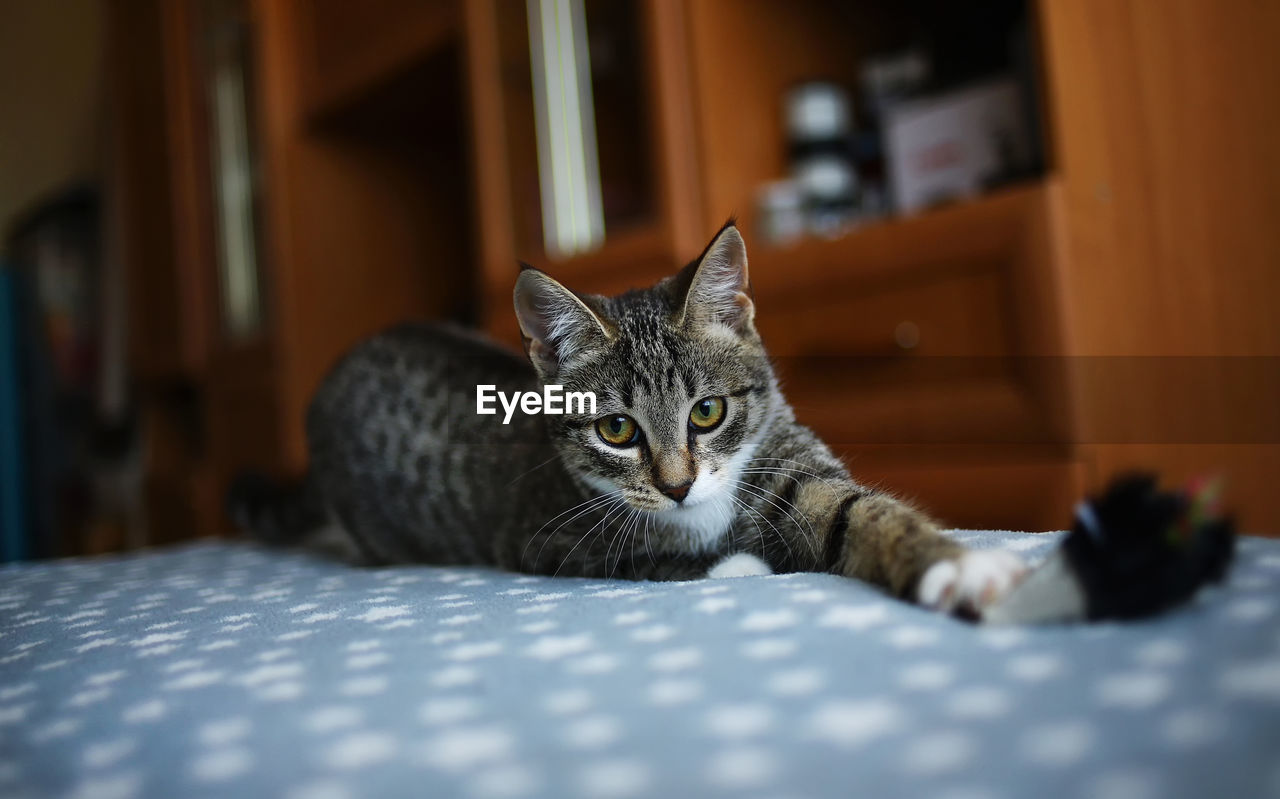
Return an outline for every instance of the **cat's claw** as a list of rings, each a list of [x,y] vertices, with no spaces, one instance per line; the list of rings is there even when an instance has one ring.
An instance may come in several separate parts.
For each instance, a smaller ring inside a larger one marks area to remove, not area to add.
[[[941,561],[931,566],[922,577],[917,592],[917,600],[922,606],[945,612],[962,611],[975,614],[1000,599],[1027,575],[1027,567],[1021,558],[1011,552],[993,549],[967,552],[958,559]]]

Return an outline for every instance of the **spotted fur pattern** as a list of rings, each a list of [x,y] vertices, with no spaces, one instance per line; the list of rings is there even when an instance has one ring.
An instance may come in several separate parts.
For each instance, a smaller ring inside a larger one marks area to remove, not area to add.
[[[311,468],[301,488],[240,511],[247,523],[275,541],[305,532],[273,530],[275,520],[324,518],[327,533],[340,525],[365,563],[487,564],[533,573],[641,579],[700,578],[729,556],[749,553],[775,572],[828,571],[862,579],[914,600],[925,572],[937,565],[925,600],[944,609],[955,609],[963,550],[939,534],[930,519],[892,497],[854,482],[841,461],[808,429],[798,424],[781,391],[755,325],[744,243],[731,222],[688,268],[650,288],[611,297],[578,295],[531,267],[520,274],[514,298],[528,358],[521,358],[462,331],[423,325],[402,325],[364,342],[339,363],[318,391],[308,415]],[[494,384],[502,391],[533,390],[550,383],[597,394],[597,413],[513,417],[510,424],[475,411],[476,384]],[[597,431],[596,420],[622,414],[636,421],[637,441],[626,447],[610,446]],[[727,412],[714,430],[694,429],[689,420],[694,404],[707,397],[724,397]],[[310,514],[288,513],[287,502],[310,507]],[[674,499],[670,486],[688,486],[684,500]]]

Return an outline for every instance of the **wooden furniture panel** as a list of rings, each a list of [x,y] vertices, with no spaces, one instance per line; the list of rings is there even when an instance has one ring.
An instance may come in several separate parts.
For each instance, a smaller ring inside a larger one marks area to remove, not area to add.
[[[837,240],[807,239],[789,247],[776,248],[756,242],[755,226],[745,219],[741,227],[747,240],[752,285],[756,295],[770,302],[789,297],[809,298],[849,289],[867,280],[889,278],[997,266],[1005,269],[1025,258],[1028,235],[1043,235],[1038,220],[1045,212],[1044,187],[1034,184],[1000,191],[983,198],[910,217],[878,221]]]
[[[877,357],[887,361],[935,356],[1005,356],[1012,351],[1007,325],[1005,280],[999,272],[987,270],[924,282],[875,286],[820,297],[802,305],[778,307],[778,302],[760,316],[758,326],[773,355],[783,358],[794,356]]]
[[[103,540],[98,530],[80,545],[81,552],[96,552],[139,541],[155,543],[210,534],[218,529],[213,484],[206,468],[204,444],[204,403],[198,392],[208,365],[210,293],[212,284],[193,194],[202,178],[203,153],[197,150],[194,83],[195,63],[188,38],[189,4],[144,1],[107,4],[110,167],[107,178],[111,182],[110,255],[123,264],[128,302],[129,357],[147,467],[141,499],[149,529]]]
[[[457,0],[360,0],[299,0],[297,7],[299,79],[306,106],[311,113],[320,114],[347,101],[387,77],[410,67],[426,53],[430,53],[458,35],[461,21],[461,3]]]
[[[921,456],[915,459],[915,465],[904,465],[899,456],[884,462],[877,460],[874,453],[854,451],[848,459],[857,480],[880,486],[928,511],[948,527],[979,529],[1005,529],[1037,532],[1063,529],[1070,524],[1074,508],[1087,482],[1089,470],[1086,462],[1057,457],[1031,457],[1015,455],[1007,459],[994,460],[977,452]]]
[[[1071,267],[1062,273],[1061,294],[1069,352],[1075,356],[1159,356],[1172,358],[1280,355],[1280,317],[1272,310],[1280,289],[1280,233],[1274,220],[1280,199],[1280,153],[1274,146],[1280,121],[1274,90],[1280,83],[1280,53],[1273,44],[1280,31],[1280,7],[1273,3],[1119,0],[1043,3],[1043,24],[1058,160],[1062,173],[1061,256]],[[1280,505],[1270,479],[1258,477],[1257,469],[1268,466],[1273,479],[1280,441],[1263,437],[1248,446],[1184,437],[1140,445],[1107,440],[1089,442],[1101,476],[1132,466],[1156,467],[1174,477],[1219,470],[1225,473],[1247,529],[1280,533]],[[1158,380],[1126,387],[1122,401],[1115,401],[1116,383],[1105,370],[1093,369],[1076,387],[1081,424],[1106,430],[1143,430],[1152,424],[1174,426],[1187,416],[1211,420],[1280,407],[1274,381],[1234,382],[1198,392],[1172,392]],[[1254,418],[1253,429],[1268,430],[1267,419]]]
[[[926,442],[997,446],[1009,442],[1066,442],[1071,436],[1063,360],[1047,348],[1053,343],[1051,293],[1040,283],[1053,243],[1048,222],[1053,186],[1026,186],[910,218],[878,223],[836,241],[812,241],[782,249],[751,249],[750,264],[759,327],[774,354],[799,417],[833,443],[897,442],[903,445]],[[897,339],[915,333],[919,340],[914,348],[904,349]]]
[[[983,271],[913,284],[839,292],[824,300],[760,313],[759,325],[782,380],[803,421],[813,426],[828,442],[1004,441],[1011,435],[1035,435],[1037,413],[1033,396],[1021,389],[1011,356],[1013,346],[1007,325],[1005,279],[1000,272]]]
[[[300,472],[307,462],[303,421],[313,391],[337,358],[359,340],[399,320],[429,318],[465,321],[474,318],[469,173],[462,100],[460,30],[445,26],[430,37],[415,39],[411,59],[396,62],[396,69],[372,68],[340,93],[330,94],[319,112],[306,96],[309,13],[346,13],[333,4],[262,2],[261,7],[265,148],[269,169],[267,217],[274,319],[271,337],[282,436],[276,443],[283,471]],[[378,49],[384,19],[366,28],[369,53]],[[421,31],[437,18],[423,9]],[[365,45],[359,39],[350,58],[358,60]],[[408,13],[420,4],[392,4]]]
[[[1280,51],[1273,45],[1280,30],[1280,6],[1274,3],[1126,0],[1088,0],[1045,4],[1045,36],[1064,192],[1067,250],[1072,263],[1062,298],[1073,318],[1072,345],[1077,354],[1200,355],[1280,355],[1280,318],[1263,299],[1280,297],[1280,231],[1275,224],[1280,187],[1280,152],[1274,146],[1280,119],[1275,93],[1280,81]]]
[[[581,291],[612,293],[658,280],[694,256],[727,215],[737,212],[748,247],[758,318],[800,419],[816,428],[861,476],[913,495],[952,524],[1033,528],[1063,525],[1078,494],[1126,467],[1156,468],[1172,482],[1220,468],[1248,529],[1280,531],[1280,505],[1271,486],[1280,458],[1280,370],[1265,372],[1268,356],[1280,357],[1280,319],[1270,308],[1280,291],[1280,158],[1277,154],[1280,6],[1239,0],[1032,0],[1044,53],[1049,176],[922,215],[876,222],[835,241],[811,239],[781,249],[764,245],[753,212],[756,188],[787,173],[781,106],[787,87],[798,79],[833,78],[853,89],[864,56],[902,46],[918,15],[942,23],[966,12],[939,0],[904,7],[862,0],[639,0],[646,142],[653,170],[653,218],[610,232],[601,250],[555,263],[518,245],[512,185],[513,145],[531,143],[505,92],[503,17],[524,9],[505,0],[251,0],[265,192],[261,211],[268,311],[261,339],[232,345],[218,330],[201,77],[191,50],[196,2],[111,4],[121,114],[115,133],[122,198],[121,235],[134,300],[133,363],[146,383],[158,458],[147,490],[165,513],[207,518],[227,476],[244,465],[296,473],[304,464],[303,415],[312,391],[334,359],[357,339],[399,319],[430,317],[472,322],[511,344],[519,343],[510,301],[520,257]],[[1150,379],[1113,357],[1204,358],[1201,372],[1170,370]],[[172,230],[153,236],[152,220],[171,217]]]
[[[1241,530],[1255,535],[1280,536],[1280,512],[1275,480],[1280,473],[1280,445],[1273,443],[1245,444],[1201,444],[1197,443],[1143,444],[1114,443],[1105,445],[1085,445],[1080,448],[1081,456],[1094,464],[1087,490],[1094,490],[1112,475],[1125,472],[1158,470],[1162,483],[1171,488],[1186,486],[1193,480],[1216,476],[1224,479],[1224,506],[1231,510]]]
[[[177,199],[171,171],[175,117],[169,111],[171,89],[164,69],[171,58],[173,33],[162,14],[166,6],[157,0],[110,3],[106,17],[109,42],[111,109],[110,119],[111,175],[117,200],[115,254],[124,266],[129,294],[129,360],[134,373],[142,380],[171,379],[199,368],[203,355],[198,302],[200,294],[191,288],[200,284],[201,276],[193,263],[179,256],[174,238],[157,229],[157,220],[164,224]]]

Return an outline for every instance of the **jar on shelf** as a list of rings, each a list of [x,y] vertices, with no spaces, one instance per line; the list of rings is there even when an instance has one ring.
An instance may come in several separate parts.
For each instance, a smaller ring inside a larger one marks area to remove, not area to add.
[[[839,85],[825,81],[811,81],[796,85],[788,91],[785,102],[785,120],[792,177],[803,196],[808,229],[817,236],[838,236],[853,220],[856,214],[859,183],[851,149],[852,115],[848,94]]]

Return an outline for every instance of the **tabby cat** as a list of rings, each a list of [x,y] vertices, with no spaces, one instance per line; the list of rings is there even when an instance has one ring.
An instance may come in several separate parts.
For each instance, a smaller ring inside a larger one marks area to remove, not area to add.
[[[941,611],[973,613],[1005,594],[1026,571],[1018,558],[1006,552],[968,551],[942,535],[926,516],[881,491],[859,485],[818,437],[794,420],[756,329],[744,241],[730,221],[693,263],[650,288],[611,297],[576,294],[537,269],[523,269],[513,294],[527,360],[461,330],[429,325],[399,325],[360,344],[336,365],[314,397],[306,421],[311,463],[305,479],[291,486],[244,480],[233,493],[232,514],[243,524],[273,543],[339,544],[352,559],[365,564],[481,564],[539,574],[669,580],[799,571],[833,572],[862,580]],[[510,394],[559,384],[567,392],[594,392],[598,406],[560,414],[478,415],[476,397],[480,384]]]

